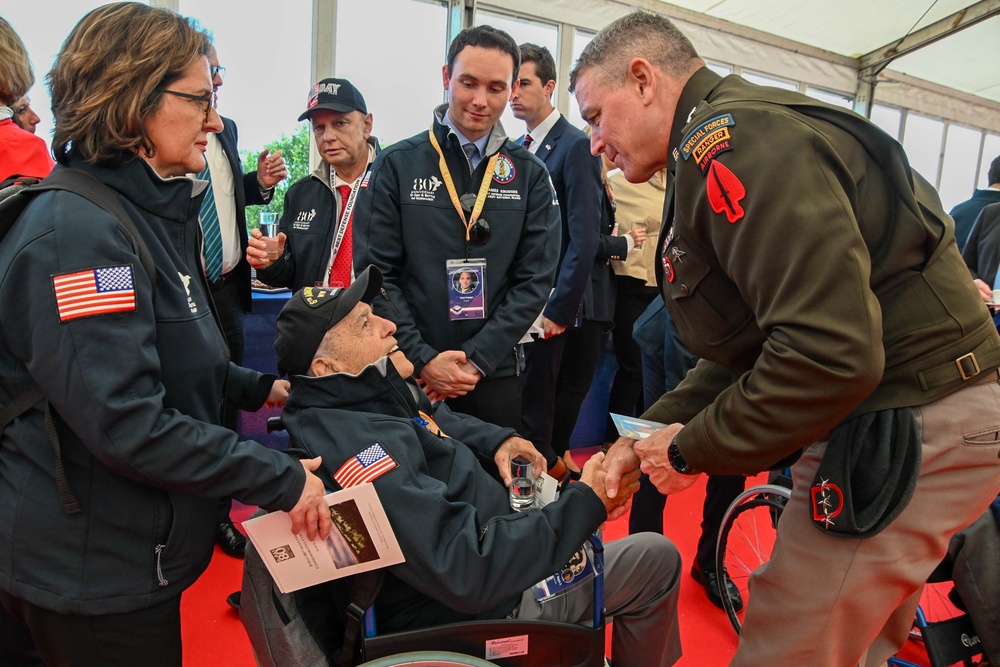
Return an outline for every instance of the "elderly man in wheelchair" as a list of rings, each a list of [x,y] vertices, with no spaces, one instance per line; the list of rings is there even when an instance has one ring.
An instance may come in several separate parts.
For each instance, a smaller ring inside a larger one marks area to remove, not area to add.
[[[475,619],[535,619],[584,624],[593,614],[590,587],[577,586],[548,598],[535,585],[561,570],[604,521],[624,514],[626,500],[638,486],[638,470],[623,483],[624,492],[610,499],[605,491],[602,453],[585,464],[580,481],[569,484],[553,503],[516,513],[509,502],[510,460],[518,456],[533,462],[535,473],[544,472],[544,460],[531,444],[512,431],[451,411],[443,402],[432,404],[411,378],[413,367],[396,345],[394,324],[373,314],[370,304],[381,292],[382,276],[376,267],[368,267],[346,291],[306,288],[293,295],[278,317],[277,356],[279,369],[290,376],[292,388],[282,418],[293,445],[323,459],[320,475],[334,489],[360,481],[373,483],[406,560],[389,568],[375,601],[380,631],[399,631]],[[674,664],[681,654],[677,614],[680,558],[674,545],[661,535],[642,533],[607,544],[604,553],[604,602],[607,615],[614,618],[611,653],[615,667],[664,667]],[[503,484],[486,470],[495,465]]]

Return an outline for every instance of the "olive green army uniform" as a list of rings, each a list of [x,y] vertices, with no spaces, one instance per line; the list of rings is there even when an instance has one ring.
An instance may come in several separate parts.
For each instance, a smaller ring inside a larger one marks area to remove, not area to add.
[[[908,167],[900,145],[858,115],[787,91],[760,87],[701,69],[686,84],[675,113],[667,166],[674,175],[673,230],[661,235],[657,273],[665,301],[685,344],[703,359],[676,390],[666,395],[643,416],[663,423],[685,423],[677,439],[680,451],[695,470],[714,474],[757,473],[805,451],[793,468],[796,489],[782,517],[771,562],[751,580],[751,601],[734,665],[824,665],[881,664],[905,639],[921,583],[945,553],[950,536],[979,517],[1000,488],[1000,390],[995,369],[1000,365],[1000,338],[957,250],[953,228],[932,188]],[[811,524],[809,490],[832,428],[849,416],[912,405],[920,428],[923,456],[915,493],[903,513],[879,535],[865,539],[826,535]]]

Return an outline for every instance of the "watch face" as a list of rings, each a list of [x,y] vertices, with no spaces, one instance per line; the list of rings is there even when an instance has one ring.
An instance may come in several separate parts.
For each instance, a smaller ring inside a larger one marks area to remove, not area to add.
[[[675,436],[668,448],[668,460],[672,468],[676,471],[682,474],[688,474],[692,468],[686,461],[681,454]]]

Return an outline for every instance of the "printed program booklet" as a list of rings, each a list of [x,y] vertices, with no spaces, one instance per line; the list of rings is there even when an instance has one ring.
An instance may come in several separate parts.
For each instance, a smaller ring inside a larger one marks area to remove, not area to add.
[[[660,423],[622,415],[614,413],[610,414],[620,436],[636,439],[643,439],[649,436],[656,431],[665,427],[668,425]]]
[[[248,520],[243,525],[280,591],[287,593],[335,579],[404,562],[404,558],[373,484],[360,484],[325,496],[333,522],[329,538],[309,540],[304,530],[297,534],[292,534],[290,517],[284,512],[274,512]]]

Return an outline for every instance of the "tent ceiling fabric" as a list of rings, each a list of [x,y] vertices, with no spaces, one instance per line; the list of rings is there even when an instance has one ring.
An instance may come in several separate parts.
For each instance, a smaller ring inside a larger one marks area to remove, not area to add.
[[[844,56],[856,58],[888,45],[909,33],[952,15],[973,4],[967,0],[843,0],[835,2],[815,0],[673,0],[663,5],[678,7]],[[1000,68],[996,64],[997,46],[1000,42],[1000,17],[993,17],[948,36],[913,53],[893,61],[889,66],[891,70],[1000,103]]]

